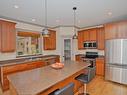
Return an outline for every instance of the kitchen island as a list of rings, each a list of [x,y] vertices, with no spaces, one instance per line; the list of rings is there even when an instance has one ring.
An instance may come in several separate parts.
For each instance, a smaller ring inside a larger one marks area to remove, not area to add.
[[[3,91],[5,91],[9,89],[9,82],[7,78],[8,75],[19,72],[26,71],[32,69],[43,67],[49,65],[60,61],[59,58],[61,56],[57,55],[39,55],[35,56],[32,56],[22,57],[14,59],[8,60],[0,61],[0,83]]]
[[[42,67],[44,68],[39,68],[27,71],[16,73],[8,76],[8,79],[10,83],[10,89],[11,95],[47,95],[53,91],[57,89],[59,89],[71,82],[73,82],[75,83],[74,92],[76,93],[79,87],[80,87],[84,84],[82,84],[74,79],[76,78],[75,77],[84,72],[84,69],[88,67],[90,64],[82,62],[70,61],[62,62],[65,64],[64,68],[60,69],[57,70],[50,67],[51,66]]]

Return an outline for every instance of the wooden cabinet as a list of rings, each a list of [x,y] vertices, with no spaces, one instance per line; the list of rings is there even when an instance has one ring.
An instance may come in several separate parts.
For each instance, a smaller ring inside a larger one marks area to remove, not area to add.
[[[45,50],[55,50],[56,48],[56,31],[52,30],[49,30],[50,34],[50,36],[48,37],[44,37],[43,39],[44,45],[43,43],[44,49]]]
[[[60,56],[57,56],[55,61],[58,62],[60,62]]]
[[[105,41],[104,40],[104,36],[105,38],[104,33],[104,28],[102,27],[103,28],[98,28],[97,31],[97,48],[100,50],[104,50]]]
[[[2,44],[2,29],[1,26],[2,28],[1,22],[0,20],[0,50],[1,52]]]
[[[117,38],[127,38],[127,21],[122,21],[117,23],[118,29]]]
[[[75,61],[81,61],[81,56],[79,55],[75,55]]]
[[[119,21],[121,22],[110,23],[105,25],[105,37],[106,41],[108,39],[113,39],[117,38],[115,39],[120,38],[127,38],[127,21]]]
[[[89,41],[96,41],[96,40],[97,36],[96,38],[97,32],[96,34],[97,30],[96,28],[94,29],[90,29],[89,32]]]
[[[96,61],[96,75],[99,75],[104,76],[104,58],[97,58]]]
[[[86,32],[82,31],[78,31],[78,49],[81,50],[79,49],[84,49],[83,45],[84,39],[84,33]]]
[[[85,30],[83,34],[84,38],[84,42],[91,40],[90,39],[90,34],[89,30]]]
[[[96,28],[92,29],[82,30],[78,32],[78,49],[84,49],[83,43],[88,41],[88,42],[92,41],[96,41],[97,39],[97,29]]]
[[[15,27],[15,23],[10,22],[6,21],[0,20],[0,45],[1,47],[0,48],[1,52],[14,52],[16,49],[16,34]]]
[[[113,39],[117,38],[117,34],[118,28],[116,23],[109,23],[111,24],[106,24],[105,27],[105,38],[106,40],[111,39]]]
[[[29,32],[31,31],[27,32],[23,31],[18,31],[17,34],[17,36],[26,37],[40,37],[40,33],[36,32]]]

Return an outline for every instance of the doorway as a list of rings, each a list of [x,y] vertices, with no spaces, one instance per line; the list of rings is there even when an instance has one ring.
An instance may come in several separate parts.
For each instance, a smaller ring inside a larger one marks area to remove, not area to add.
[[[72,38],[66,37],[68,38],[63,38],[63,51],[62,49],[63,53],[63,59],[62,57],[63,61],[71,60],[72,58]]]

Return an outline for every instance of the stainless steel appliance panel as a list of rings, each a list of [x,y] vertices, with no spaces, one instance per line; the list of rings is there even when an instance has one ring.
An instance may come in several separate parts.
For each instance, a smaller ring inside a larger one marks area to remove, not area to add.
[[[123,84],[127,84],[127,69],[123,68],[122,71],[122,82]]]
[[[106,71],[105,78],[106,80],[110,80],[115,82],[122,83],[122,68],[120,68],[112,66],[106,66]]]
[[[127,65],[127,40],[126,39],[122,41],[124,42],[122,43],[123,45],[123,47],[122,54],[123,52],[122,57],[122,61],[123,65]]]
[[[105,79],[109,80],[123,84],[127,84],[127,39],[114,39],[112,40],[107,40],[106,43],[106,64]]]
[[[113,39],[115,40],[110,40],[106,41],[106,63],[111,64],[118,64],[122,65],[123,64],[127,65],[127,57],[126,59],[127,53],[127,40],[123,39]]]

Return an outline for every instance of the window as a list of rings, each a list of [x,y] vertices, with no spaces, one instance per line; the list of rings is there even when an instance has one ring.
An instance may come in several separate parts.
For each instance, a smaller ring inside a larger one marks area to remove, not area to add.
[[[40,34],[36,35],[38,34],[35,35],[35,34],[31,32],[32,33],[28,32],[29,33],[25,32],[18,32],[17,39],[17,56],[33,55],[40,54],[41,53],[40,42]]]

